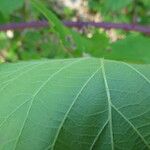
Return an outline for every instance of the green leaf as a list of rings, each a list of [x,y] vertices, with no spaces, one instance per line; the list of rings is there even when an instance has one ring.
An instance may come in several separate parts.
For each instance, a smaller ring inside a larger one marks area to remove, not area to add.
[[[6,16],[11,14],[14,10],[19,9],[21,6],[22,8],[22,6],[24,2],[24,0],[0,0],[0,12],[2,12],[5,16],[6,14]]]
[[[108,48],[109,44],[109,40],[107,36],[106,37],[106,33],[102,33],[96,32],[93,36],[93,37],[88,40],[86,44],[85,42],[86,45],[88,42],[88,46],[89,48],[84,52],[87,52],[91,54],[91,56],[98,57],[102,57],[102,55],[103,51],[104,51]]]
[[[111,11],[109,10],[113,11],[117,11],[129,5],[133,0],[123,0],[125,1],[121,0],[106,0],[105,2],[105,6],[107,9],[107,10]]]
[[[88,2],[89,8],[95,11],[100,11],[102,13],[109,11],[109,12],[114,11],[118,11],[126,7],[130,4],[132,4],[133,0],[123,0],[125,1],[121,0],[88,0]]]
[[[150,65],[132,65],[121,62],[90,58],[84,58],[82,59],[52,60],[25,62],[14,64],[6,64],[0,65],[0,149],[3,150],[83,150],[116,150],[120,149],[129,150],[150,150],[150,74]]]
[[[101,5],[102,5],[100,0],[88,0],[88,6],[91,10],[96,11],[100,11],[101,9]]]
[[[67,40],[68,35],[69,37],[70,35],[72,39],[71,32],[70,33],[69,29],[67,29],[57,17],[57,16],[44,6],[43,3],[42,3],[39,1],[35,0],[31,0],[32,4],[48,19],[49,23],[51,28],[50,27],[51,31],[52,31],[56,33],[57,33],[60,38],[60,39],[65,46],[67,47],[71,47],[72,42],[71,44],[69,40]]]
[[[95,34],[94,38],[90,39],[79,34],[79,33],[69,29],[63,25],[63,24],[57,17],[57,16],[48,9],[39,1],[35,0],[31,0],[32,4],[47,18],[50,24],[50,27],[51,31],[56,32],[59,37],[62,43],[69,53],[77,54],[77,56],[81,56],[83,52],[87,53],[93,51],[91,50],[95,51],[93,53],[89,53],[93,56],[96,56],[94,55],[96,51],[99,51],[108,46],[106,41],[108,41],[108,37],[106,35],[98,33]],[[103,41],[101,42],[101,39]],[[104,43],[102,43],[104,41],[105,41]],[[97,42],[98,41],[100,42]]]
[[[124,38],[126,39],[120,40],[112,44],[111,47],[110,51],[106,52],[105,51],[104,57],[107,58],[111,59],[127,61],[139,63],[150,63],[150,49],[149,51],[150,43],[150,38],[139,35],[131,35]]]

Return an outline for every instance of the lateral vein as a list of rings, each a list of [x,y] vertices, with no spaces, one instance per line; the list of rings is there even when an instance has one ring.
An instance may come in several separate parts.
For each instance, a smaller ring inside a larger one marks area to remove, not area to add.
[[[62,122],[61,122],[56,134],[53,144],[51,145],[52,149],[53,150],[58,137],[60,133],[61,129],[63,126],[66,120],[68,115],[70,112],[76,101],[83,91],[87,85],[95,75],[101,68],[101,67],[97,69],[88,79],[84,84],[77,94],[70,106],[68,110],[65,114],[64,118],[63,118]],[[49,147],[48,148],[49,150]]]
[[[138,74],[145,80],[150,84],[150,80],[142,73],[134,67],[129,64],[128,64],[124,62],[123,64],[124,64],[130,68]]]
[[[105,128],[109,121],[110,120],[107,120],[99,131],[92,144],[89,150],[93,150],[94,146],[96,143],[101,134]]]
[[[85,59],[78,59],[77,61],[73,61],[73,62],[66,65],[55,72],[51,75],[49,77],[37,90],[34,94],[31,100],[31,103],[27,112],[25,119],[23,123],[23,125],[21,129],[16,142],[14,146],[14,150],[15,150],[19,141],[19,139],[21,135],[21,133],[22,133],[25,126],[25,124],[28,118],[30,112],[33,105],[33,103],[35,99],[35,98],[40,92],[47,83],[54,77],[59,73],[65,69],[69,67],[75,63],[79,62],[80,61]]]
[[[141,134],[134,126],[130,120],[125,117],[123,113],[118,110],[112,103],[111,105],[116,111],[116,113],[117,111],[119,115],[122,116],[122,117],[133,129],[138,135],[146,146],[146,147],[150,149],[150,146]]]

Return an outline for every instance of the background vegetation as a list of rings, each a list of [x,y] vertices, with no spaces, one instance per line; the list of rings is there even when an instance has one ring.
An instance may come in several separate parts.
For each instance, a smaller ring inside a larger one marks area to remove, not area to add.
[[[6,0],[0,0],[0,24],[24,22],[27,22],[35,20],[44,20],[46,19],[44,15],[45,13],[50,22],[50,28],[31,29],[17,30],[9,30],[0,32],[0,62],[12,62],[20,60],[26,60],[44,58],[59,58],[82,57],[90,56],[99,57],[103,57],[111,59],[119,60],[138,63],[150,63],[150,41],[149,34],[142,33],[130,31],[117,30],[111,29],[107,30],[96,28],[90,26],[81,28],[69,28],[64,26],[61,21],[65,20],[76,21],[91,21],[98,22],[128,23],[134,25],[140,24],[147,26],[150,24],[150,4],[149,0],[87,0],[48,0],[40,1],[51,11],[49,12],[40,4],[35,7],[32,5],[30,0],[12,0],[14,1]]]

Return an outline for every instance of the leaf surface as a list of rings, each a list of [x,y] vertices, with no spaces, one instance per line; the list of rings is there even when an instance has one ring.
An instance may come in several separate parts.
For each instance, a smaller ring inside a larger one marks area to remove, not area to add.
[[[105,56],[105,58],[114,59],[124,61],[140,63],[145,63],[149,64],[150,62],[150,53],[149,49],[150,45],[150,38],[142,36],[143,35],[138,35],[134,34],[136,35],[130,35],[126,37],[126,38],[122,40],[118,40],[118,41],[111,44],[111,51],[104,54]]]
[[[23,6],[24,0],[18,0],[20,1],[16,0],[10,0],[12,1],[8,0],[0,0],[0,12],[4,14],[3,15],[9,16],[7,15],[9,15],[14,11],[17,9],[21,8]]]
[[[134,1],[132,0],[124,0],[126,1],[118,0],[113,1],[115,0],[107,0],[105,1],[106,5],[105,3],[106,6],[105,6],[107,10],[117,11],[121,9],[126,7]]]
[[[0,65],[0,150],[85,150],[117,150],[121,149],[128,150],[150,150],[150,69],[150,65],[133,65],[120,62],[93,58],[54,60],[35,61],[12,64],[6,64]]]

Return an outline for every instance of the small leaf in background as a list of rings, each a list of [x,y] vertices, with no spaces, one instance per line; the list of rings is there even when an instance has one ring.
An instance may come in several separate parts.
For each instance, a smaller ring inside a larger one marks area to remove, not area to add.
[[[102,56],[103,55],[103,51],[107,49],[109,45],[109,39],[106,35],[106,34],[102,32],[103,33],[99,33],[98,31],[96,32],[95,32],[92,38],[90,38],[88,42],[89,42],[89,45],[87,44],[89,47],[90,48],[86,51],[84,52],[89,52],[90,55],[96,57]]]
[[[126,61],[136,63],[150,63],[150,38],[140,35],[134,34],[136,35],[130,35],[125,38],[125,39],[117,41],[117,42],[111,44],[109,52],[105,53],[105,58],[113,59],[118,60]]]
[[[132,4],[133,0],[88,0],[88,2],[89,8],[93,10],[93,11],[97,11],[102,13],[106,12],[105,13],[109,11],[110,12],[115,12],[119,11],[124,8],[125,8],[130,4]]]
[[[89,8],[93,11],[98,11],[98,13],[101,9],[101,7],[100,7],[102,4],[100,0],[88,0],[88,4]]]
[[[105,6],[107,10],[112,11],[117,11],[123,8],[125,8],[125,7],[133,2],[133,0],[105,0]]]
[[[3,13],[4,16],[8,16],[9,15],[14,11],[17,9],[21,8],[23,6],[24,0],[0,0],[0,12]]]

